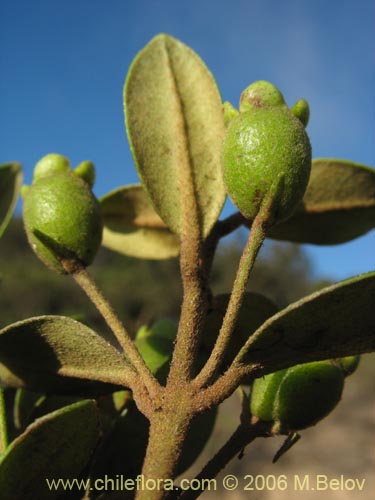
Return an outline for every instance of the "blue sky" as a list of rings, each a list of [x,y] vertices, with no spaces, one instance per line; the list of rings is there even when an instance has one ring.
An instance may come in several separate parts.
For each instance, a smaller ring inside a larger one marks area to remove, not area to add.
[[[65,0],[0,0],[0,140],[1,162],[19,160],[23,164],[26,182],[30,182],[34,163],[47,152],[59,152],[69,157],[73,165],[84,159],[93,159],[99,172],[95,192],[99,196],[118,186],[138,181],[125,134],[122,101],[122,87],[127,70],[135,54],[157,33],[166,32],[180,39],[198,52],[215,76],[224,100],[229,100],[236,105],[241,91],[251,82],[261,79],[270,80],[279,87],[290,105],[301,97],[307,98],[311,107],[311,117],[308,129],[313,148],[313,156],[344,158],[374,166],[375,108],[375,37],[374,33],[375,5],[373,1],[324,0],[199,0]],[[317,273],[339,279],[375,268],[375,231],[347,244],[330,247],[305,246],[313,260]],[[235,210],[227,203],[224,214]]]

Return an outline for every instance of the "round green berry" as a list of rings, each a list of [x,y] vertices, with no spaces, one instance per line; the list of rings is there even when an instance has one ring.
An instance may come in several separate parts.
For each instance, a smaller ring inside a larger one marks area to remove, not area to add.
[[[228,194],[241,213],[248,219],[253,219],[258,213],[263,203],[274,189],[276,182],[283,180],[277,192],[276,199],[272,200],[268,223],[273,224],[283,220],[290,216],[302,198],[308,183],[311,165],[311,148],[309,140],[303,125],[286,107],[278,106],[255,107],[250,111],[241,113],[233,119],[228,128],[223,145],[223,169],[224,181]]]
[[[322,361],[294,366],[287,371],[279,386],[274,402],[273,411],[274,420],[280,424],[280,427],[292,430],[298,430],[306,428],[313,425],[330,413],[341,399],[344,382],[344,377],[340,369],[332,363],[328,361]]]
[[[66,172],[70,172],[70,163],[68,159],[64,156],[56,153],[48,154],[39,160],[35,166],[34,170],[33,181],[34,182],[41,178],[59,173]]]
[[[267,375],[260,379],[255,380],[253,384],[250,405],[252,414],[265,421],[274,422],[274,432],[285,433],[303,429],[313,425],[330,413],[341,399],[344,382],[344,374],[338,366],[330,361],[323,361],[303,364],[299,365]]]
[[[90,189],[87,183],[69,171],[37,179],[25,195],[23,211],[24,223],[29,243],[37,255],[48,267],[61,273],[67,272],[60,260],[64,259],[75,260],[86,266],[92,263],[101,243],[102,229],[100,206]]]

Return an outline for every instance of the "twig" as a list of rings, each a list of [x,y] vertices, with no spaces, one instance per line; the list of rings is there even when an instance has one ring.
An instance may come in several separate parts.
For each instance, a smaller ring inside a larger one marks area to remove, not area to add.
[[[114,334],[122,348],[127,359],[130,364],[135,370],[139,376],[139,379],[143,382],[151,396],[154,397],[160,393],[161,387],[146,365],[143,359],[136,348],[129,334],[121,321],[116,314],[112,307],[96,284],[92,277],[84,267],[81,267],[71,274],[76,282],[84,291],[98,310]]]
[[[8,445],[8,437],[6,417],[6,410],[4,393],[4,389],[0,387],[0,455],[5,451]]]
[[[261,212],[254,220],[251,231],[240,261],[231,296],[229,302],[218,337],[212,352],[205,366],[195,379],[194,383],[197,388],[203,387],[209,383],[215,375],[221,364],[236,324],[237,318],[245,292],[247,283],[258,253],[265,238],[265,231],[263,214]]]

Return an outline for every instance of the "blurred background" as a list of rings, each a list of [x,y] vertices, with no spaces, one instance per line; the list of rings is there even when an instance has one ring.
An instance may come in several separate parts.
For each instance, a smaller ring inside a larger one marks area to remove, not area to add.
[[[126,137],[123,117],[122,88],[129,65],[137,52],[158,32],[167,32],[191,46],[203,59],[216,78],[223,98],[237,105],[240,93],[251,81],[268,79],[281,89],[289,106],[302,96],[310,102],[311,117],[308,129],[313,148],[313,157],[337,157],[374,166],[375,96],[375,37],[373,27],[375,5],[373,1],[271,0],[189,0],[153,0],[124,1],[79,0],[62,2],[54,0],[1,0],[0,5],[0,163],[17,160],[23,164],[26,184],[31,182],[33,167],[39,158],[52,151],[67,155],[74,165],[85,159],[93,160],[97,168],[96,195],[101,196],[118,186],[138,181]],[[366,479],[365,492],[326,491],[323,498],[369,498],[375,486],[375,424],[374,356],[365,356],[357,373],[349,379],[342,404],[318,427],[303,432],[303,439],[276,466],[270,463],[280,443],[276,439],[257,442],[241,461],[235,460],[225,473],[254,474],[323,474]],[[328,247],[266,242],[249,287],[273,299],[281,307],[327,284],[375,268],[375,240],[373,232],[344,245]],[[68,278],[54,275],[39,263],[27,246],[21,221],[16,218],[6,232],[0,247],[0,327],[20,319],[41,314],[67,314],[86,321],[98,329],[105,328],[96,312]],[[178,318],[181,296],[177,260],[157,262],[134,260],[102,250],[92,271],[133,333],[141,325],[165,316]],[[245,234],[240,231],[225,239],[216,257],[212,279],[213,291],[218,293],[230,290]],[[236,399],[236,395],[223,406],[216,431],[200,463],[208,458],[237,424]],[[285,492],[220,493],[220,497],[234,500],[250,496],[255,499],[296,498],[302,494],[289,489]],[[304,499],[316,499],[322,492],[303,492]],[[223,212],[224,217],[233,212],[234,208],[228,200]],[[218,492],[204,497],[216,498]]]

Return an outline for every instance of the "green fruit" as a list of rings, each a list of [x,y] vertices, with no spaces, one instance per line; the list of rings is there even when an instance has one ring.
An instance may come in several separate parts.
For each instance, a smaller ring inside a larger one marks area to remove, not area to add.
[[[59,173],[66,172],[70,172],[70,162],[66,157],[59,154],[52,153],[46,155],[37,162],[34,168],[33,182],[34,182],[41,178]]]
[[[284,98],[282,94],[274,85],[267,81],[260,80],[253,83],[244,90],[241,95],[239,108],[241,113],[246,111],[250,111],[255,108],[269,106],[286,106]]]
[[[93,187],[95,180],[96,176],[95,167],[92,161],[87,160],[82,162],[73,170],[74,174],[86,181],[90,187]]]
[[[282,370],[269,374],[261,378],[254,381],[251,391],[251,413],[264,421],[273,421],[274,417],[273,416],[274,402],[277,391],[284,376],[287,370]]]
[[[311,164],[311,146],[302,122],[297,118],[283,105],[251,106],[249,111],[242,112],[232,120],[227,130],[223,145],[223,169],[224,181],[229,195],[233,202],[244,216],[249,219],[253,219],[258,213],[262,205],[277,188],[277,194],[272,203],[268,223],[273,224],[289,217],[302,198],[309,179]]]
[[[285,426],[292,430],[299,430],[313,425],[330,413],[340,400],[342,394],[344,379],[342,372],[330,362],[317,362],[304,365],[298,365],[287,370],[287,372],[278,389],[274,403],[274,416],[276,421],[280,422],[282,427]]]
[[[102,229],[100,206],[86,182],[70,172],[63,172],[38,179],[31,187],[25,196],[23,213],[26,232],[30,244],[36,254],[48,267],[60,273],[67,273],[61,262],[61,258],[76,260],[86,266],[92,263],[101,243]]]
[[[297,365],[288,369],[273,373],[255,381],[253,385],[250,405],[252,414],[258,417],[262,420],[275,422],[274,431],[280,433],[286,433],[306,428],[313,425],[330,413],[341,399],[344,382],[344,376],[340,368],[330,361],[321,361]]]

